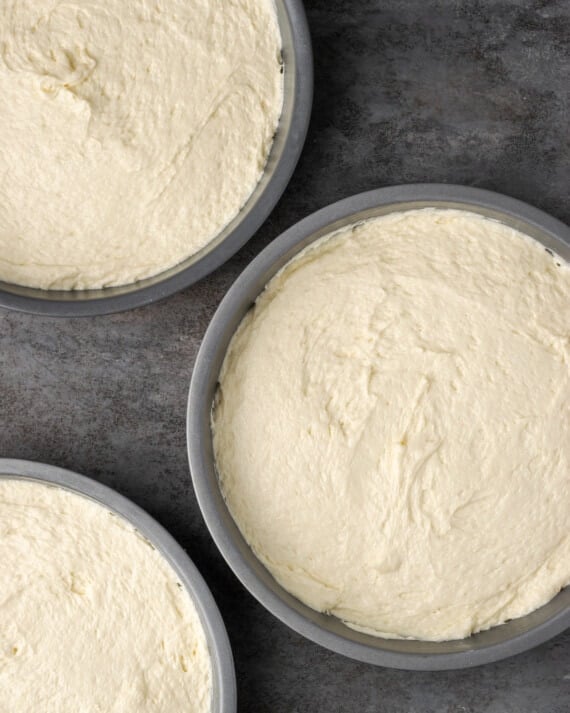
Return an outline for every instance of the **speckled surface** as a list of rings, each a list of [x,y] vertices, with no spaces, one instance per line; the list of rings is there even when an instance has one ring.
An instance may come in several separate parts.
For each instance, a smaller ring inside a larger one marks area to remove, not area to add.
[[[385,185],[419,181],[456,182],[493,189],[529,202],[570,223],[570,169],[570,4],[565,0],[311,0],[306,3],[314,44],[316,67],[315,111],[306,147],[290,187],[269,220],[239,255],[202,283],[162,303],[125,314],[85,320],[51,320],[0,311],[0,456],[34,459],[67,467],[109,484],[144,507],[172,532],[200,567],[224,614],[236,659],[241,712],[264,713],[567,713],[570,709],[570,632],[531,652],[497,664],[464,672],[410,673],[378,669],[347,660],[303,640],[272,618],[243,590],[217,553],[198,512],[187,468],[184,431],[186,396],[193,363],[204,330],[225,290],[251,258],[285,228],[311,211],[349,194]]]

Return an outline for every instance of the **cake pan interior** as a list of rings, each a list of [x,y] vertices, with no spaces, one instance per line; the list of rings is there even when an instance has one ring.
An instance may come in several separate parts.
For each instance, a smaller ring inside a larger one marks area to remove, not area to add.
[[[205,633],[212,665],[212,713],[235,713],[237,706],[236,681],[232,654],[226,630],[216,604],[205,582],[196,567],[181,547],[164,528],[142,509],[115,491],[89,478],[64,469],[35,462],[0,458],[0,478],[27,480],[49,486],[62,488],[91,499],[129,522],[157,549],[174,570],[188,592],[196,608]]]
[[[545,605],[528,615],[461,640],[438,642],[386,639],[358,632],[345,625],[337,618],[316,612],[285,591],[254,555],[231,517],[220,490],[214,463],[210,425],[210,414],[219,372],[229,343],[239,323],[271,277],[298,252],[318,238],[346,225],[391,212],[433,207],[469,210],[503,222],[538,240],[549,250],[570,262],[570,229],[552,217],[519,201],[483,190],[454,186],[427,184],[381,189],[352,197],[334,204],[310,216],[287,231],[263,251],[246,269],[228,292],[210,324],[199,353],[191,383],[188,406],[187,437],[191,472],[200,507],[212,535],[225,559],[246,588],[274,615],[297,632],[326,647],[355,659],[379,665],[402,669],[439,670],[470,667],[498,660],[534,647],[570,626],[570,586]]]
[[[279,124],[263,175],[253,192],[236,217],[204,248],[177,265],[152,277],[122,286],[91,290],[41,290],[0,281],[0,307],[26,312],[54,316],[91,316],[117,312],[145,305],[162,299],[193,284],[223,264],[252,237],[270,213],[284,191],[296,165],[303,146],[311,113],[313,84],[312,50],[307,22],[301,0],[275,0],[282,39],[282,51],[284,75],[284,104]]]

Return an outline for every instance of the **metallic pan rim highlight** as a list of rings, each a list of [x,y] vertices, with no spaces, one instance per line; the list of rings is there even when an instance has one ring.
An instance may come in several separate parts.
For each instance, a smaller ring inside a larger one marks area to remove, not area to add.
[[[213,698],[212,703],[212,713],[235,713],[237,706],[236,681],[232,654],[226,630],[217,606],[205,582],[197,569],[183,549],[166,530],[145,511],[112,489],[89,478],[61,468],[30,461],[0,458],[0,478],[29,480],[60,487],[87,497],[119,515],[129,522],[153,544],[174,569],[187,589],[196,607],[206,635],[212,663]]]
[[[191,285],[222,265],[252,237],[272,211],[291,178],[304,144],[311,113],[313,89],[313,71],[311,42],[307,21],[301,0],[276,0],[279,23],[282,35],[285,91],[283,109],[279,125],[263,176],[248,200],[234,220],[212,241],[196,254],[169,270],[144,280],[123,286],[94,290],[72,291],[47,291],[0,282],[0,307],[35,314],[66,317],[104,315],[143,306],[167,297]]]
[[[570,626],[570,587],[565,589],[546,605],[528,615],[464,640],[438,643],[381,639],[354,631],[335,618],[315,612],[285,591],[255,557],[231,517],[220,492],[214,465],[209,418],[219,370],[231,337],[243,317],[270,278],[294,255],[315,239],[349,223],[394,211],[431,206],[463,208],[500,220],[534,237],[570,261],[570,229],[557,220],[539,210],[517,200],[484,190],[450,185],[420,184],[380,189],[347,198],[318,211],[295,225],[270,244],[244,271],[225,296],[210,324],[197,357],[190,388],[187,418],[188,453],[194,486],[202,513],[213,538],[230,567],[250,593],[281,621],[305,637],[334,651],[358,660],[388,667],[413,670],[440,670],[465,668],[499,660],[529,649],[549,639]]]

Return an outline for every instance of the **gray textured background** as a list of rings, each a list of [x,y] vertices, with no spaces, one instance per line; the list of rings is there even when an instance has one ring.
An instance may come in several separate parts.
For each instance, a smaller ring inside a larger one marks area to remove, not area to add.
[[[144,507],[173,533],[199,566],[219,603],[235,653],[241,711],[256,713],[373,713],[560,713],[570,711],[570,632],[529,653],[498,664],[463,672],[409,673],[378,669],[342,658],[305,641],[272,618],[242,588],[218,555],[199,514],[191,487],[185,451],[184,412],[192,365],[203,333],[222,295],[248,261],[285,228],[319,207],[353,193],[385,185],[419,181],[456,182],[493,189],[527,201],[570,223],[570,152],[569,115],[570,51],[570,2],[566,0],[309,0],[306,4],[314,43],[316,78],[314,114],[305,150],[287,192],[266,224],[238,256],[200,284],[160,304],[121,315],[85,320],[54,320],[0,312],[0,452],[2,456],[34,459],[70,468],[109,484]]]

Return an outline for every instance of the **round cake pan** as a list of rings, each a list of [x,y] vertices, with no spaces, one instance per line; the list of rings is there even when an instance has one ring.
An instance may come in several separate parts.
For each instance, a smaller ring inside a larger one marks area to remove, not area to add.
[[[310,36],[302,0],[275,0],[282,39],[282,53],[284,72],[284,102],[279,124],[263,175],[253,192],[237,216],[202,250],[170,269],[154,276],[128,285],[94,290],[61,291],[43,290],[15,285],[0,281],[0,307],[29,313],[63,317],[103,315],[142,306],[165,298],[191,285],[223,264],[251,238],[269,215],[282,194],[295,168],[305,140],[311,112],[313,89],[313,68]]]
[[[212,664],[212,713],[235,713],[237,706],[236,683],[233,658],[225,627],[215,601],[201,575],[186,553],[167,531],[142,509],[115,491],[91,479],[67,470],[48,465],[22,460],[0,459],[0,478],[23,479],[63,488],[86,497],[102,505],[131,523],[162,555],[174,570],[187,590],[196,608],[204,630]]]
[[[385,188],[353,196],[322,209],[295,225],[270,244],[244,271],[228,292],[211,321],[198,355],[190,387],[187,420],[187,433],[190,467],[197,498],[209,530],[224,558],[245,587],[276,617],[302,635],[334,651],[358,660],[388,667],[413,670],[440,670],[470,667],[502,659],[529,649],[549,639],[570,626],[570,587],[566,588],[548,603],[531,614],[461,640],[442,642],[385,639],[354,631],[336,618],[316,612],[285,591],[254,555],[232,518],[220,490],[214,460],[210,423],[211,410],[219,373],[229,342],[242,319],[272,276],[296,254],[313,241],[348,224],[393,212],[429,207],[464,209],[498,220],[534,238],[566,260],[570,260],[570,229],[556,219],[520,201],[480,189],[447,185],[427,184]]]

